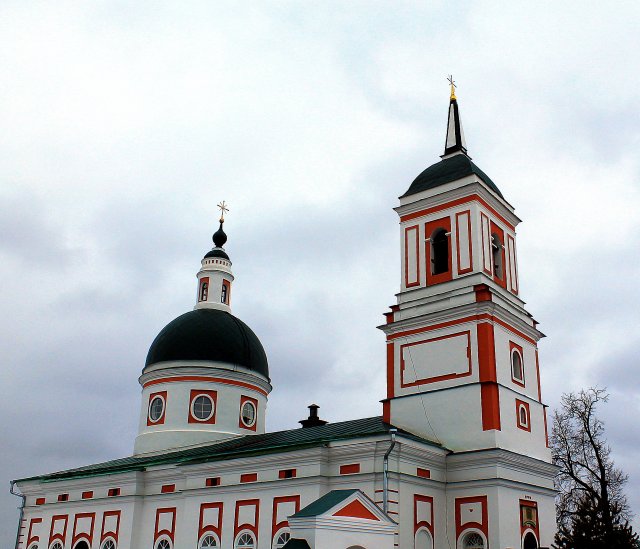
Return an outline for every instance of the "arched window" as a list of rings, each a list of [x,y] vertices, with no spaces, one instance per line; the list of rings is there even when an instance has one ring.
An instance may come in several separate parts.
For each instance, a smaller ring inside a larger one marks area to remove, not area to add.
[[[116,549],[116,544],[114,540],[112,539],[109,539],[105,540],[101,547],[101,549]]]
[[[532,532],[528,532],[525,536],[524,538],[523,545],[523,549],[538,549],[538,544],[537,540],[535,536]]]
[[[74,549],[89,549],[89,546],[87,542],[83,540],[81,541],[79,541],[74,547]]]
[[[491,237],[491,241],[493,261],[493,272],[494,276],[502,280],[504,279],[503,256],[503,244],[497,233],[493,233]]]
[[[522,357],[517,349],[513,349],[511,355],[512,375],[513,379],[520,382],[524,382],[524,377]]]
[[[221,293],[221,303],[227,304],[227,300],[228,290],[227,285],[223,283]]]
[[[209,549],[218,548],[219,546],[217,539],[211,534],[206,534],[202,539],[199,545],[199,549]]]
[[[249,532],[244,532],[239,535],[236,541],[235,545],[235,549],[255,549],[256,543],[253,535]]]
[[[522,404],[519,409],[520,420],[520,424],[525,427],[529,426],[528,425],[528,416],[526,407]]]
[[[27,548],[30,549],[38,549],[38,545],[39,544],[35,543],[31,545]]]
[[[464,549],[485,549],[485,545],[483,537],[478,533],[472,532],[465,536],[463,545]]]
[[[274,538],[273,549],[282,549],[291,537],[289,530],[283,530],[278,532]]]
[[[440,228],[435,230],[431,237],[431,273],[434,275],[445,273],[449,271],[449,245],[447,233],[444,229]]]
[[[200,294],[200,301],[206,301],[208,297],[208,281],[202,281],[201,285]]]
[[[155,549],[171,549],[171,545],[168,539],[162,539],[157,542]]]

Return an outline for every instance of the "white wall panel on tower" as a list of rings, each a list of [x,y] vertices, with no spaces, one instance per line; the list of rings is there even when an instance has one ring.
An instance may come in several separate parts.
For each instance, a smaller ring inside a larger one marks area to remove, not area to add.
[[[456,214],[456,230],[457,252],[457,268],[458,274],[463,274],[472,270],[472,257],[471,238],[470,215],[470,210]]]
[[[515,239],[511,235],[507,235],[507,253],[509,265],[509,290],[517,294],[518,292],[517,267],[516,253],[515,246]]]
[[[401,347],[402,379],[402,386],[414,384],[420,382],[436,381],[444,377],[456,377],[470,374],[471,370],[470,353],[470,333],[467,331],[436,338],[406,344]]]
[[[492,273],[491,239],[489,218],[481,212],[481,230],[482,234],[483,266],[484,270],[490,274]]]
[[[410,287],[415,286],[420,284],[419,247],[419,227],[416,226],[405,228],[405,286]]]

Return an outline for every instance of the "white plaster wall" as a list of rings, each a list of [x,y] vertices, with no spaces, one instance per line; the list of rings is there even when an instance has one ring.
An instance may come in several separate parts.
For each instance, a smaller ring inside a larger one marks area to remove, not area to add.
[[[497,324],[494,325],[495,348],[497,375],[498,382],[503,385],[525,395],[531,399],[538,400],[538,377],[536,369],[536,347],[521,337]],[[522,347],[523,351],[523,365],[525,377],[525,388],[513,382],[512,377],[510,340]]]
[[[265,429],[267,398],[260,392],[254,389],[218,382],[190,381],[171,381],[149,385],[142,390],[139,424],[139,433],[136,439],[135,452],[142,453],[224,439],[233,436],[263,433]],[[189,423],[190,395],[193,389],[217,391],[216,424],[198,423]],[[241,396],[251,397],[258,401],[256,430],[241,428],[239,424]],[[150,394],[167,391],[164,423],[147,425],[148,408]],[[216,376],[216,370],[212,368],[209,375]]]

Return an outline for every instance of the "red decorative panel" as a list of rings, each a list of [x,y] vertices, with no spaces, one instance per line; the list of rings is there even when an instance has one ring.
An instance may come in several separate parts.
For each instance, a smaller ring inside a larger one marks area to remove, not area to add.
[[[164,424],[165,420],[167,403],[167,391],[161,391],[150,394],[148,403],[147,426],[151,426]],[[157,421],[151,421],[149,408],[152,402],[157,396],[163,399],[163,406],[162,413],[160,417]]]
[[[33,518],[30,520],[29,527],[27,537],[27,548],[34,542],[40,541],[40,533],[42,526],[42,518]]]
[[[476,497],[455,498],[455,512],[456,538],[458,538],[462,532],[468,529],[476,529],[480,531],[487,537],[488,535],[488,517],[487,496],[474,496]]]
[[[358,463],[356,464],[349,464],[341,465],[339,471],[340,475],[342,475],[355,474],[360,472],[360,464]]]
[[[524,388],[526,384],[525,375],[524,354],[522,346],[519,345],[513,341],[509,341],[510,349],[510,357],[511,377],[512,381],[516,384]],[[514,375],[513,368],[513,353],[516,352],[520,355],[521,366],[522,370],[522,380],[517,379]]]
[[[422,468],[417,468],[417,476],[423,478],[431,478],[431,475],[430,470]]]
[[[165,535],[171,539],[172,545],[174,542],[176,519],[176,507],[170,508],[158,508],[156,511],[156,515],[154,533],[154,545],[161,536]]]
[[[214,503],[202,503],[200,509],[198,537],[201,538],[206,532],[212,532],[221,540],[222,535],[223,503],[216,502]]]
[[[414,534],[419,529],[423,527],[427,529],[433,538],[434,528],[434,518],[433,497],[415,494],[414,497]]]
[[[519,499],[520,509],[520,517],[521,535],[523,539],[525,535],[528,531],[533,532],[538,542],[540,538],[539,531],[538,506],[536,501],[525,499]]]
[[[93,491],[86,491],[82,492],[82,499],[89,499],[93,498]]]
[[[256,473],[244,473],[246,474],[241,474],[240,478],[240,482],[243,483],[256,482],[258,479],[258,474]]]
[[[452,267],[451,230],[451,217],[445,217],[440,219],[426,223],[425,228],[425,237],[430,240],[438,229],[442,229],[450,235],[447,236],[448,248],[448,271],[438,274],[432,274],[432,264],[431,241],[427,240],[425,244],[426,270],[427,286],[448,281],[452,279]]]
[[[121,511],[119,509],[114,511],[108,511],[104,512],[102,522],[100,542],[102,544],[106,538],[111,537],[115,540],[117,545],[118,540]]]
[[[420,285],[420,264],[419,225],[405,228],[404,240],[405,248],[405,262],[405,287],[410,288]],[[413,251],[413,263],[411,261],[411,254]]]
[[[162,485],[161,489],[161,493],[165,494],[166,493],[171,493],[175,492],[176,488],[176,485],[174,484],[169,484],[167,485]]]
[[[95,522],[95,513],[79,513],[74,516],[74,523],[72,539],[72,546],[74,546],[80,539],[85,539],[90,547],[92,541]]]
[[[239,427],[247,430],[256,431],[258,422],[258,414],[259,412],[258,407],[258,403],[257,399],[251,397],[245,396],[241,396],[239,415]],[[255,411],[255,420],[252,426],[246,426],[242,419],[242,408],[247,401],[253,403]]]
[[[195,389],[190,391],[190,403],[188,415],[188,423],[215,424],[217,412],[217,391],[211,390],[201,390]],[[210,398],[212,402],[212,413],[210,418],[201,420],[194,416],[193,407],[195,399],[202,394]]]
[[[40,498],[36,498],[35,504],[38,505],[43,505],[46,503],[46,499],[43,497],[38,497]]]
[[[236,502],[234,532],[234,539],[238,534],[239,532],[246,529],[252,532],[257,539],[258,535],[259,513],[260,499],[251,499],[249,500],[240,500]]]
[[[332,516],[337,516],[357,518],[379,521],[380,519],[369,510],[365,506],[362,502],[356,499],[335,512]]]
[[[499,392],[497,381],[495,349],[494,330],[493,324],[485,322],[477,324],[478,355],[479,363],[479,380],[481,384],[481,403],[483,430],[501,430]]]
[[[272,531],[271,533],[272,541],[278,531],[283,528],[288,526],[287,517],[298,512],[300,509],[300,495],[295,495],[293,496],[287,496],[275,497],[273,501],[272,526]]]
[[[50,532],[48,545],[50,546],[54,541],[60,541],[64,547],[66,535],[68,522],[68,515],[54,515],[51,520]]]
[[[529,403],[515,398],[515,403],[517,424],[518,428],[529,432],[531,431],[531,427],[530,408]]]

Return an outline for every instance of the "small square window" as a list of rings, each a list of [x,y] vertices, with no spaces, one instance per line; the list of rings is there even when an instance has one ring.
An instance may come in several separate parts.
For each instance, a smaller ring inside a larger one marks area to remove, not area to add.
[[[120,488],[110,488],[108,491],[108,496],[110,497],[119,496],[120,494]]]
[[[206,479],[206,483],[205,483],[207,487],[211,487],[220,486],[221,482],[221,481],[220,477],[211,477]]]

